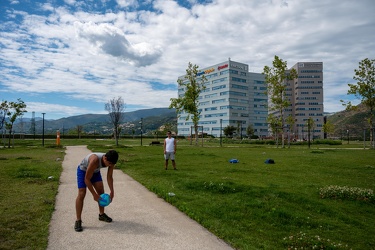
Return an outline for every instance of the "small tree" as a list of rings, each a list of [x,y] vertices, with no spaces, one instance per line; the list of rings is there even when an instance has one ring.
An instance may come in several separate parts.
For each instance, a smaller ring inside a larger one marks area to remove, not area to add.
[[[232,137],[235,131],[236,131],[236,127],[229,125],[223,129],[224,135],[227,137]]]
[[[265,66],[263,72],[265,76],[265,81],[267,85],[267,93],[271,104],[269,107],[269,111],[277,111],[278,113],[276,118],[280,120],[281,127],[282,131],[282,147],[284,147],[284,123],[285,125],[284,116],[284,110],[290,106],[290,101],[286,95],[287,81],[294,79],[298,77],[297,73],[295,69],[289,70],[287,68],[287,61],[284,61],[275,55],[273,63],[273,67]]]
[[[109,112],[110,120],[114,128],[114,134],[116,142],[116,146],[118,146],[119,132],[120,132],[119,127],[119,126],[123,121],[125,116],[124,113],[125,108],[125,104],[121,96],[117,98],[110,99],[109,102],[105,104],[105,110]]]
[[[375,100],[375,59],[370,59],[366,58],[359,62],[359,68],[354,70],[355,74],[353,78],[358,83],[354,84],[348,84],[349,88],[347,95],[355,95],[359,99],[360,99],[362,103],[370,109],[368,121],[370,125],[371,131],[371,140],[372,148],[375,148],[374,131],[374,122]],[[346,105],[348,109],[354,108],[350,101]]]
[[[77,125],[76,128],[79,140],[80,138],[81,140],[81,134],[83,131],[83,126],[81,125]]]
[[[186,74],[183,78],[179,78],[177,81],[179,88],[183,87],[185,91],[184,95],[177,98],[171,98],[171,103],[169,108],[175,108],[180,118],[181,113],[186,111],[187,115],[186,120],[188,120],[191,118],[194,126],[195,136],[195,145],[198,145],[198,129],[199,117],[201,112],[199,109],[199,96],[201,92],[205,89],[205,84],[207,80],[204,74],[198,77],[197,77],[199,66],[193,65],[190,61],[186,70]]]
[[[3,101],[0,105],[0,130],[2,130],[4,128],[5,120],[7,113],[8,113],[9,105],[7,101]]]
[[[271,130],[272,134],[275,134],[275,138],[277,147],[278,147],[278,131],[281,126],[281,120],[276,117],[272,114],[271,114],[267,117],[267,121]]]
[[[311,141],[311,131],[315,130],[314,129],[314,122],[312,118],[310,116],[306,122],[306,123],[308,130],[308,146],[310,149]]]
[[[252,124],[249,124],[246,129],[247,136],[250,138],[254,135],[254,130]]]
[[[288,148],[290,148],[290,139],[291,135],[290,137],[291,129],[293,129],[294,128],[295,120],[293,117],[294,116],[289,115],[286,119],[286,123],[287,123],[289,129],[288,136]]]
[[[14,123],[18,117],[24,116],[22,115],[26,112],[27,112],[26,108],[26,104],[20,99],[18,99],[17,102],[10,102],[5,105],[7,105],[6,112],[7,119],[5,122],[6,129],[10,130],[9,131],[9,137],[8,148],[10,148],[11,136],[11,135],[13,128]]]
[[[323,125],[323,129],[324,133],[326,133],[328,136],[329,134],[334,132],[335,127],[333,123],[327,120],[327,122]]]

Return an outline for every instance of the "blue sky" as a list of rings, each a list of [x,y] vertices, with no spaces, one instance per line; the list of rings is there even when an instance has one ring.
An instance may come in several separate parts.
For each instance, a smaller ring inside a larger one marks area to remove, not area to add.
[[[349,83],[353,83],[354,69],[358,68],[358,62],[365,58],[375,59],[375,0],[332,0],[328,1],[286,0],[183,0],[179,1],[165,0],[52,0],[48,1],[30,0],[0,0],[0,100],[16,101],[19,97],[26,103],[28,112],[24,117],[30,117],[33,110],[38,118],[44,111],[47,119],[55,119],[69,116],[92,113],[107,113],[103,106],[111,99],[121,96],[126,104],[126,111],[169,106],[171,98],[177,96],[177,77],[184,74],[189,61],[203,68],[229,59],[249,64],[250,71],[261,73],[265,65],[271,65],[275,54],[287,61],[289,67],[300,61],[320,61],[324,63],[324,103],[326,113],[343,110],[339,99],[353,99],[346,95]]]

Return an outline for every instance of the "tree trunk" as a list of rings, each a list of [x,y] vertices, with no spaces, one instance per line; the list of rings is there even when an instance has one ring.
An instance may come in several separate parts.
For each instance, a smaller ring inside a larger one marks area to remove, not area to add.
[[[118,146],[118,141],[119,137],[118,133],[119,135],[118,131],[118,127],[116,127],[115,130],[115,136],[116,146]]]
[[[10,128],[9,133],[9,137],[8,144],[8,148],[10,148],[11,140],[11,131],[12,131]]]
[[[198,143],[198,126],[196,125],[194,126],[195,132],[195,144],[197,147]]]

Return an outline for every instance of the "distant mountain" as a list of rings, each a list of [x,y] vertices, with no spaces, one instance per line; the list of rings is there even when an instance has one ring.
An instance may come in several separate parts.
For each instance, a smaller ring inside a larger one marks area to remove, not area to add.
[[[369,116],[369,109],[360,103],[357,110],[351,111],[342,111],[334,113],[325,113],[327,120],[333,124],[335,129],[334,133],[329,134],[328,137],[342,138],[346,140],[349,132],[350,139],[357,139],[362,140],[364,128],[366,129],[366,137],[368,140],[369,132],[369,125],[367,120]],[[154,108],[152,109],[139,110],[131,112],[125,112],[124,127],[123,132],[127,134],[140,134],[140,123],[142,117],[142,123],[143,133],[154,131],[163,125],[171,124],[175,127],[177,123],[177,117],[175,109],[163,108]],[[111,133],[112,129],[108,114],[87,114],[63,118],[55,120],[45,120],[45,132],[48,134],[54,133],[58,130],[66,132],[79,126],[83,126],[83,131],[87,133],[97,133],[104,134]],[[31,119],[18,119],[14,127],[16,133],[22,132],[31,133]],[[42,118],[36,118],[35,126],[36,134],[42,134]]]
[[[366,131],[366,138],[369,139],[369,131],[370,125],[369,127],[368,119],[370,116],[370,112],[369,108],[362,104],[359,104],[356,110],[346,111],[346,110],[334,113],[334,114],[327,116],[327,120],[334,125],[334,134],[328,135],[338,138],[342,138],[346,141],[349,134],[350,139],[358,139],[363,140],[364,128]]]
[[[111,127],[110,118],[108,114],[86,114],[84,115],[72,116],[54,120],[44,120],[44,125],[46,133],[50,132],[54,132],[58,130],[63,131],[67,131],[82,125],[84,132],[95,131],[99,132],[107,129],[108,131]],[[154,108],[152,109],[147,109],[128,112],[124,112],[125,117],[123,122],[131,124],[133,123],[139,126],[139,121],[143,118],[144,131],[148,130],[148,125],[156,129],[161,126],[167,121],[176,123],[177,117],[175,109],[163,108]],[[14,127],[15,133],[22,132],[30,133],[32,124],[30,119],[22,118],[24,119],[18,119]],[[43,120],[35,117],[35,127],[36,133],[41,133],[43,125]]]

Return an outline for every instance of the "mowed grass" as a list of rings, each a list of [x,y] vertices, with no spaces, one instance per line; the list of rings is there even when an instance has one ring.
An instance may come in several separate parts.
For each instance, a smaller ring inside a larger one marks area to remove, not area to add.
[[[0,149],[0,249],[46,249],[48,240],[49,223],[54,209],[55,199],[57,192],[61,170],[61,162],[57,158],[63,159],[64,155],[64,150],[57,148],[48,148],[23,146],[9,149]]]
[[[205,143],[203,147],[196,147],[183,140],[179,142],[176,158],[178,170],[164,171],[163,146],[148,146],[149,141],[144,139],[142,148],[138,140],[120,140],[121,146],[115,148],[113,140],[61,140],[64,146],[82,144],[97,152],[114,148],[120,152],[120,158],[117,167],[172,204],[237,249],[288,249],[292,246],[296,249],[312,249],[315,243],[318,249],[375,249],[375,205],[372,201],[320,199],[319,189],[331,185],[355,187],[375,190],[375,156],[373,150],[345,149],[336,146],[329,149],[300,147],[294,146],[285,149],[264,145],[223,145]],[[61,161],[55,160],[64,156],[62,149],[50,147],[55,141],[47,142],[45,148],[31,145],[33,142],[25,142],[13,149],[0,149],[0,249],[45,249],[48,241],[48,224],[52,214],[61,168]],[[233,158],[239,159],[239,163],[233,165],[227,161]],[[270,157],[276,164],[265,164],[264,161]],[[48,176],[55,176],[54,180],[48,180]]]
[[[257,147],[197,147],[186,145],[179,145],[176,157],[178,171],[164,170],[162,146],[140,147],[139,146],[119,148],[121,158],[118,167],[148,188],[172,204],[237,249],[287,249],[295,245],[309,250],[315,246],[324,249],[375,249],[375,204],[369,201],[320,199],[319,189],[331,185],[355,187],[375,190],[375,156],[373,150],[329,149],[309,149],[305,147],[278,149],[265,146]],[[239,163],[233,164],[227,162],[233,158],[239,159]],[[275,164],[264,164],[267,158],[273,159]],[[295,237],[301,238],[297,244]],[[168,196],[172,192],[176,196]]]

